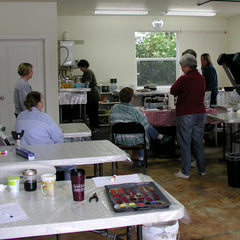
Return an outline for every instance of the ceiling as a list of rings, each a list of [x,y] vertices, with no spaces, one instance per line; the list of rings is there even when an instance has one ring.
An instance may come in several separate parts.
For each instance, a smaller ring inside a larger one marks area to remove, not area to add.
[[[199,6],[197,5],[206,2],[206,0],[57,0],[58,8],[58,15],[92,15],[92,11],[97,8],[107,9],[109,8],[132,9],[149,9],[149,16],[163,16],[165,11],[172,9],[207,10],[212,10],[217,12],[216,17],[231,17],[240,14],[240,2],[228,2],[212,1]]]
[[[148,16],[163,16],[165,11],[172,9],[191,10],[211,10],[216,12],[216,17],[232,17],[240,14],[240,0],[234,0],[230,1],[226,0],[217,0],[208,2],[207,0],[8,0],[8,2],[57,2],[57,7],[58,15],[74,15],[93,16],[92,11],[97,8],[107,9],[111,8],[120,9],[148,9],[149,11]],[[6,0],[0,0],[0,2],[6,2]],[[197,5],[203,3],[203,5],[199,6]]]

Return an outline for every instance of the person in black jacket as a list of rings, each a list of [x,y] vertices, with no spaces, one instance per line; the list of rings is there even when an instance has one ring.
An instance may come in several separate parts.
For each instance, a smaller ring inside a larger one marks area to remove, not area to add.
[[[82,81],[83,83],[87,83],[89,84],[89,88],[91,88],[91,91],[87,93],[87,114],[89,118],[89,123],[93,134],[98,132],[99,131],[99,127],[98,108],[98,103],[100,99],[97,83],[94,72],[93,71],[89,69],[89,64],[87,60],[83,59],[78,62],[78,66],[83,73]]]

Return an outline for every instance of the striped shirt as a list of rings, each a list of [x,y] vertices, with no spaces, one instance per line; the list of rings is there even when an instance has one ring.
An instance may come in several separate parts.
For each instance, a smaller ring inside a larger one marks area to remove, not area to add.
[[[119,122],[137,122],[141,123],[144,127],[146,131],[147,131],[149,124],[146,117],[136,108],[134,108],[132,104],[126,103],[121,103],[114,105],[110,113],[110,124],[111,126],[116,123]],[[127,135],[127,136],[123,134],[119,135],[119,133],[116,137],[116,143],[119,144],[130,146],[139,144],[143,142],[143,140],[141,136],[141,134],[137,134]],[[146,137],[147,144],[147,148],[149,148],[149,142],[147,138]]]

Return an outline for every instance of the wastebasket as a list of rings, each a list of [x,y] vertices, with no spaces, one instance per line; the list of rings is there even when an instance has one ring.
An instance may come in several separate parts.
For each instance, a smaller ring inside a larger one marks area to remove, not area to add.
[[[169,222],[161,223],[156,223],[149,225],[143,226],[142,231],[142,236],[143,240],[166,240],[175,240],[179,239],[179,225],[178,221],[167,221]]]
[[[227,166],[228,182],[229,186],[237,188],[240,188],[240,153],[227,153],[229,154],[225,154],[226,158]]]

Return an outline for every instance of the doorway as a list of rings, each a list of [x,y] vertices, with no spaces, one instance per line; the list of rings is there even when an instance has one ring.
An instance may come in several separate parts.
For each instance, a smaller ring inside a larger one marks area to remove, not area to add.
[[[0,92],[0,125],[5,127],[7,134],[14,130],[15,122],[16,119],[14,115],[14,103],[13,99],[14,87],[20,76],[17,74],[18,65],[23,62],[30,62],[33,66],[33,77],[28,81],[34,91],[39,91],[45,96],[46,75],[45,72],[45,39],[40,37],[35,38],[33,37],[26,38],[10,36],[11,37],[0,37],[0,85],[1,83]]]

